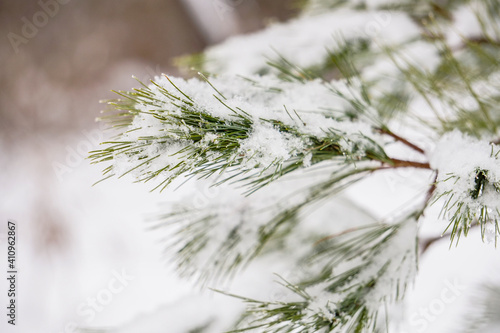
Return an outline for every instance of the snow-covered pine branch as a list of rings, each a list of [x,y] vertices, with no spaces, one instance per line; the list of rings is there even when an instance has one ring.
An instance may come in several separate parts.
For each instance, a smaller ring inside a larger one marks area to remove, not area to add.
[[[461,235],[467,236],[469,229],[477,223],[481,228],[481,234],[484,240],[486,230],[490,229],[496,240],[500,234],[499,222],[500,218],[500,147],[494,143],[469,137],[455,130],[441,138],[436,147],[431,158],[431,164],[434,169],[439,170],[436,187],[436,199],[442,199],[444,203],[442,212],[451,223],[448,227],[451,231],[451,241],[457,236],[457,242]]]
[[[416,272],[417,262],[416,215],[411,215],[397,223],[391,224],[370,225],[339,235],[320,240],[310,254],[302,260],[307,276],[301,281],[284,281],[283,286],[291,290],[286,299],[269,302],[240,297],[245,302],[249,304],[247,313],[253,317],[247,318],[248,326],[233,332],[240,332],[256,329],[260,332],[302,332],[306,333],[323,332],[358,332],[363,333],[382,332],[384,325],[384,305],[403,299],[408,284],[412,282]]]
[[[296,254],[308,249],[307,243],[314,243],[313,239],[321,238],[332,228],[337,231],[338,226],[324,226],[318,231],[314,226],[314,236],[310,236],[311,230],[303,224],[311,224],[307,214],[312,209],[321,211],[324,201],[370,173],[378,169],[377,165],[369,161],[359,162],[355,165],[345,165],[342,157],[337,160],[328,161],[319,166],[296,171],[289,177],[285,176],[281,181],[272,183],[264,190],[254,193],[250,196],[243,196],[237,191],[226,184],[217,188],[217,200],[201,207],[195,202],[185,199],[183,203],[175,206],[170,212],[159,217],[154,225],[156,229],[165,228],[174,229],[177,237],[171,239],[167,246],[180,273],[184,276],[193,278],[203,284],[217,284],[226,280],[258,257],[272,253],[279,253],[285,256],[290,255],[290,261],[294,266],[301,256]],[[352,226],[366,224],[364,220],[349,223]],[[304,244],[301,249],[297,244]]]
[[[262,301],[240,296],[249,306],[236,331],[277,332],[378,332],[390,319],[385,306],[400,300],[415,275],[418,238],[417,222],[431,203],[442,206],[442,217],[450,221],[447,231],[453,243],[477,224],[486,233],[499,237],[500,168],[498,159],[500,148],[500,6],[497,0],[476,0],[435,2],[380,0],[366,1],[308,0],[299,18],[270,26],[261,32],[233,38],[183,62],[203,73],[199,78],[185,79],[163,76],[130,92],[118,92],[122,98],[108,103],[118,111],[102,118],[121,132],[91,156],[94,162],[111,163],[103,172],[106,177],[132,175],[139,181],[156,181],[153,187],[162,189],[174,182],[194,178],[219,187],[218,197],[202,208],[183,202],[159,217],[154,227],[175,230],[167,245],[181,274],[215,287],[265,255],[286,258],[286,264],[302,273],[298,278],[283,282],[290,291],[289,299]],[[426,170],[427,186],[406,217],[391,223],[384,220],[372,225],[356,220],[331,233],[336,220],[322,216],[319,222],[309,220],[310,213],[335,202],[333,195],[372,175],[391,172],[401,167]],[[246,196],[235,188],[234,183],[243,184]],[[306,222],[314,232],[303,233]]]
[[[95,162],[114,161],[104,174],[122,176],[131,172],[142,182],[161,177],[158,187],[164,187],[179,176],[197,176],[201,178],[225,172],[223,181],[234,178],[246,181],[252,191],[296,169],[341,156],[349,163],[369,160],[392,164],[382,147],[384,143],[381,134],[377,132],[377,114],[363,94],[361,87],[353,86],[353,82],[323,82],[319,80],[304,82],[286,82],[270,77],[241,78],[237,77],[214,77],[207,81],[194,79],[186,80],[162,76],[150,85],[130,92],[119,92],[125,99],[109,103],[126,111],[112,117],[121,120],[132,114],[125,131],[112,141],[106,142],[107,148],[92,153],[91,157]]]

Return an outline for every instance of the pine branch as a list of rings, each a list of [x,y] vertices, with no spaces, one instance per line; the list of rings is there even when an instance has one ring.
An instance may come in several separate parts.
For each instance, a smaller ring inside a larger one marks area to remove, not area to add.
[[[177,181],[208,179],[209,185],[221,185],[222,193],[233,184],[241,184],[247,196],[231,190],[209,206],[179,205],[158,219],[155,228],[169,227],[176,232],[166,244],[180,273],[205,284],[225,282],[260,256],[285,252],[290,244],[303,244],[312,251],[299,259],[300,277],[292,281],[281,281],[290,294],[287,299],[264,301],[237,296],[249,305],[244,321],[233,332],[377,332],[387,329],[381,319],[390,317],[382,305],[401,300],[416,271],[418,238],[416,223],[430,202],[442,204],[442,216],[449,220],[449,227],[442,233],[450,236],[451,244],[474,227],[480,227],[483,240],[487,231],[492,231],[496,241],[500,233],[500,177],[498,140],[500,88],[500,7],[495,0],[430,2],[426,0],[376,3],[329,0],[309,0],[301,17],[251,35],[233,38],[189,59],[201,72],[227,73],[220,76],[200,74],[200,79],[185,80],[163,76],[130,92],[118,92],[120,99],[107,102],[114,110],[102,118],[120,133],[91,155],[93,163],[111,163],[102,171],[105,179],[130,175],[143,182],[157,182],[154,187],[161,190]],[[300,227],[307,212],[356,182],[382,170],[395,170],[402,168],[426,170],[435,175],[422,207],[395,224],[383,223],[368,226],[354,223],[343,230],[322,231],[312,239],[300,238]],[[470,35],[457,30],[463,23],[455,13],[474,5],[475,22],[481,29]],[[428,136],[425,150],[410,136],[398,134],[417,131]],[[303,175],[312,170],[322,170],[322,177],[304,177],[308,183],[294,182],[295,175]],[[366,22],[376,22],[379,28],[376,36],[368,35]],[[388,145],[395,141],[408,148],[398,155]],[[380,17],[384,10],[390,10],[391,27]],[[424,252],[435,240],[420,241]],[[294,184],[289,191],[281,185],[290,179]],[[418,160],[408,157],[409,150],[420,154]],[[403,28],[408,33],[402,34],[394,26]]]
[[[495,235],[499,232],[500,209],[497,204],[500,191],[500,182],[498,165],[498,160],[500,153],[499,148],[485,140],[475,140],[456,132],[442,138],[434,153],[434,161],[431,161],[431,165],[439,170],[434,197],[434,203],[441,199],[443,203],[441,215],[449,219],[450,223],[443,233],[450,229],[451,243],[456,238],[458,242],[462,234],[466,236],[473,225],[478,224],[481,228],[481,233],[483,240],[487,228],[491,226]],[[453,145],[466,153],[459,156],[451,156],[454,152]],[[450,160],[454,162],[450,165]]]
[[[319,331],[338,332],[345,330],[359,332],[377,332],[382,327],[377,321],[381,303],[399,301],[403,296],[408,282],[412,280],[416,267],[416,233],[414,217],[410,216],[402,222],[392,225],[374,225],[341,234],[335,237],[325,239],[317,244],[313,253],[302,262],[309,267],[307,271],[313,275],[297,283],[284,282],[284,286],[291,292],[291,300],[267,302],[228,294],[234,297],[238,297],[248,304],[247,315],[253,315],[253,321],[247,326],[230,332],[243,332],[257,328],[263,332],[315,332]],[[411,234],[414,238],[414,242],[408,242]],[[387,255],[386,250],[396,255]],[[405,243],[398,243],[403,239]]]
[[[392,132],[387,129],[383,128],[377,130],[380,131],[378,132],[385,134],[386,134],[393,138],[397,141],[400,142],[416,151],[422,154],[425,154],[425,151],[421,148],[414,144],[410,142],[406,139]]]
[[[325,175],[315,183],[299,186],[296,181],[292,189],[287,191],[280,183],[264,192],[259,192],[249,197],[242,197],[232,191],[221,190],[219,203],[198,209],[188,205],[178,207],[171,212],[158,218],[154,228],[167,228],[176,230],[177,236],[167,244],[167,251],[174,256],[174,260],[181,275],[192,278],[202,284],[212,283],[217,285],[231,278],[237,272],[263,253],[268,253],[272,245],[291,237],[298,223],[303,219],[304,211],[309,207],[330,198],[351,184],[363,178],[367,173],[375,171],[377,167],[359,164],[355,167],[345,166],[340,169],[334,167],[332,172]],[[280,251],[279,247],[274,251]]]
[[[239,107],[241,95],[233,95],[227,100],[225,94],[234,94],[227,81],[218,80],[224,86],[217,88],[207,78],[205,84],[191,80],[174,83],[169,78],[130,92],[119,92],[126,99],[116,101],[111,104],[123,110],[116,115],[122,120],[126,114],[133,117],[127,129],[115,141],[103,142],[109,147],[93,152],[90,157],[95,163],[119,160],[105,172],[122,176],[131,173],[136,174],[139,181],[147,182],[157,177],[164,178],[156,187],[163,189],[180,176],[204,178],[217,174],[228,173],[219,183],[231,180],[243,181],[249,186],[248,195],[286,174],[303,167],[341,156],[345,157],[347,163],[369,160],[391,163],[366,119],[338,121],[329,114],[314,113],[294,110],[295,116],[281,105],[283,95],[288,95],[301,86],[276,81],[277,88],[267,89],[257,86],[250,80],[240,79],[241,89],[250,100],[257,93],[266,94],[271,101],[275,98],[280,104],[273,105],[266,102],[265,108],[270,109],[276,118],[262,118]],[[346,93],[342,85],[326,84],[314,81],[306,84],[322,89],[327,100],[338,102],[344,101],[362,108],[362,104],[351,99],[355,92]],[[199,87],[198,96],[200,100],[193,99],[188,91]],[[130,166],[124,171],[119,173],[128,159]]]

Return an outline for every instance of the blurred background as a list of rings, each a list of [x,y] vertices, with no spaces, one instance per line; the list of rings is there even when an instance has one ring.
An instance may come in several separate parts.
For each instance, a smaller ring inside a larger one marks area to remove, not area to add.
[[[127,181],[110,181],[91,187],[100,177],[101,166],[90,166],[86,156],[103,139],[103,127],[94,121],[103,107],[99,100],[117,97],[110,90],[130,89],[139,86],[132,74],[144,82],[160,74],[183,75],[173,65],[173,58],[197,52],[232,35],[261,29],[270,22],[286,19],[294,14],[289,1],[283,0],[124,0],[116,1],[80,0],[0,1],[0,7],[0,167],[0,202],[1,258],[6,258],[5,247],[7,219],[18,223],[19,305],[17,327],[8,327],[2,318],[0,332],[74,332],[74,324],[91,327],[115,327],[132,320],[135,316],[174,302],[192,288],[179,281],[167,266],[161,254],[161,246],[146,229],[144,221],[148,213],[157,211],[159,202],[170,200],[179,193],[149,193],[150,188]],[[123,272],[133,280],[104,307],[92,310],[92,298],[99,297],[106,302],[108,283]],[[2,309],[5,302],[6,281],[2,278],[0,284]]]
[[[6,270],[6,229],[8,219],[18,224],[18,322],[15,328],[7,325],[3,318],[0,322],[0,332],[73,333],[76,326],[110,330],[122,333],[180,332],[171,326],[177,320],[189,320],[182,316],[190,301],[196,305],[190,308],[193,316],[218,311],[210,301],[196,299],[191,285],[178,279],[166,262],[157,233],[150,232],[146,221],[160,209],[160,203],[177,200],[185,194],[183,190],[149,193],[150,186],[142,184],[133,184],[128,180],[108,180],[92,187],[101,178],[99,166],[90,166],[86,156],[106,135],[102,125],[94,121],[103,107],[98,100],[117,97],[110,90],[127,90],[138,86],[132,75],[144,82],[162,73],[185,76],[173,66],[173,58],[197,52],[232,35],[258,30],[273,22],[286,20],[297,13],[290,0],[85,0],[12,1],[0,0],[0,124],[0,305],[4,306],[7,283],[3,275]],[[480,241],[466,240],[456,249],[448,252],[448,242],[436,243],[421,262],[419,279],[409,299],[411,314],[418,314],[417,318],[446,291],[454,293],[456,301],[426,323],[433,327],[425,332],[458,332],[446,329],[466,308],[482,273],[499,263],[493,245],[485,247]],[[392,186],[406,183],[409,175],[398,175],[397,179],[381,179]],[[160,325],[148,326],[159,318]],[[383,204],[384,196],[377,199]]]

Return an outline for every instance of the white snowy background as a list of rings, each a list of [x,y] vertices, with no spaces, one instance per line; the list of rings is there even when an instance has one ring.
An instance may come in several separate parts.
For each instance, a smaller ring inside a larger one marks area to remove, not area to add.
[[[212,199],[203,185],[151,193],[148,185],[131,183],[130,179],[109,180],[92,187],[93,183],[100,179],[100,167],[90,166],[85,153],[94,148],[105,133],[93,121],[101,107],[97,100],[114,97],[110,89],[129,89],[137,84],[130,75],[145,79],[162,72],[177,74],[170,64],[173,56],[200,51],[206,46],[234,34],[263,27],[266,21],[263,17],[285,18],[291,14],[282,3],[267,4],[263,1],[243,0],[229,4],[222,1],[108,1],[106,6],[97,1],[80,2],[69,1],[26,43],[18,46],[18,53],[6,37],[0,46],[1,75],[0,84],[0,264],[2,272],[6,271],[6,226],[8,220],[16,221],[18,228],[18,315],[16,328],[6,324],[5,309],[0,313],[0,332],[47,333],[73,332],[74,325],[123,333],[181,332],[186,327],[210,325],[213,332],[222,332],[243,306],[238,301],[206,291],[202,293],[189,283],[178,278],[164,256],[161,238],[167,235],[149,231],[147,221],[166,204],[188,195]],[[448,240],[437,241],[421,256],[418,277],[406,300],[407,308],[398,312],[403,322],[394,332],[457,332],[463,326],[481,284],[494,280],[500,272],[499,254],[492,243],[482,243],[475,230],[469,239],[463,239],[458,247],[449,247]],[[323,212],[327,216],[334,210],[339,220],[347,224],[349,219],[369,214],[382,219],[414,199],[433,180],[422,171],[406,170],[376,176],[357,184],[343,194],[333,206]],[[269,284],[275,277],[272,273],[286,270],[285,263],[268,262],[264,260],[235,280],[231,287],[232,292],[264,299],[276,297],[280,286]],[[0,1],[0,31],[6,36],[10,32],[20,33],[25,17],[29,19],[42,9],[35,1],[30,4],[14,4]],[[445,223],[436,219],[437,212],[430,212],[421,224],[421,236],[434,237],[444,229]],[[5,308],[7,283],[0,272],[0,304]],[[99,303],[97,311],[90,311],[89,300],[106,298],[106,304]],[[110,283],[121,288],[119,292],[111,292]],[[354,197],[360,208],[349,204]],[[118,283],[117,274],[127,277]],[[397,30],[396,25],[385,28]],[[163,22],[156,25],[147,22]]]

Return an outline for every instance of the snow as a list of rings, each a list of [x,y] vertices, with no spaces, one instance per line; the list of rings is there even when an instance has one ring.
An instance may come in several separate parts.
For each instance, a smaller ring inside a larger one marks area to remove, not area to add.
[[[266,62],[270,60],[278,63],[281,56],[302,68],[307,68],[323,64],[328,55],[328,50],[334,51],[339,47],[335,40],[361,38],[374,40],[378,43],[388,45],[401,43],[410,40],[421,32],[408,16],[402,13],[391,13],[383,11],[358,11],[345,8],[341,8],[336,11],[328,12],[313,16],[304,16],[291,20],[287,23],[275,24],[262,31],[251,34],[233,37],[218,45],[207,49],[205,53],[206,61],[204,69],[212,73],[226,73],[246,75],[260,72],[267,68]]]
[[[488,214],[492,220],[496,220],[500,217],[499,212],[498,190],[494,185],[500,183],[500,164],[498,157],[500,149],[486,140],[481,140],[470,137],[458,131],[454,131],[445,135],[440,139],[430,157],[431,166],[438,171],[438,181],[436,190],[438,194],[445,194],[445,200],[452,200],[452,202],[464,203],[466,207],[469,207],[474,216],[480,216],[482,207],[487,207]],[[485,171],[488,183],[480,191],[477,198],[473,198],[471,192],[476,188],[476,176],[479,171]],[[456,206],[453,210],[460,209]]]
[[[426,251],[419,261],[419,268],[418,277],[415,281],[415,285],[410,291],[404,303],[401,327],[393,327],[394,331],[404,333],[450,333],[461,332],[470,321],[468,316],[474,313],[471,304],[477,305],[474,301],[480,291],[483,284],[497,280],[500,267],[498,257],[498,249],[481,242],[479,230],[471,231],[470,237],[461,240],[459,246],[450,248],[448,242],[444,240],[436,243]],[[438,223],[434,217],[428,219],[428,223]]]
[[[211,115],[225,119],[230,119],[235,114],[228,108],[223,106],[219,99],[234,109],[240,108],[251,114],[254,119],[265,118],[270,118],[278,120],[290,125],[296,125],[299,119],[292,119],[283,108],[284,104],[290,111],[295,110],[302,112],[308,117],[306,123],[311,124],[307,127],[311,134],[318,133],[317,125],[322,121],[326,121],[323,116],[310,112],[324,110],[336,106],[340,108],[347,105],[345,101],[334,93],[328,85],[317,79],[306,84],[286,82],[271,76],[250,75],[245,77],[237,77],[230,75],[220,75],[210,78],[210,84],[196,78],[186,80],[179,78],[170,78],[174,84],[194,101],[198,109]],[[156,77],[157,83],[173,93],[182,97],[179,92],[175,90],[166,77]],[[156,108],[148,107],[147,110],[161,110],[172,106],[166,99],[163,105]],[[151,89],[155,92],[156,97],[163,98],[161,93],[157,87],[152,85]],[[212,86],[222,93],[222,99]],[[342,83],[332,84],[341,89]],[[308,99],[302,98],[308,95]]]
[[[465,187],[458,185],[458,189],[465,192],[473,183],[473,179],[468,179],[471,173],[475,172],[477,169],[490,171],[492,173],[487,175],[492,182],[496,182],[500,180],[500,166],[496,157],[498,149],[487,140],[480,140],[469,136],[458,131],[454,131],[444,135],[438,142],[430,157],[430,162],[432,167],[440,172],[439,180],[444,180],[451,174],[455,175],[459,178],[464,178],[464,183]]]
[[[0,206],[0,217],[3,221],[0,233],[0,254],[6,259],[4,231],[7,219],[14,219],[18,225],[18,261],[19,265],[18,324],[13,329],[3,320],[0,324],[0,332],[37,332],[41,333],[72,332],[64,326],[74,323],[87,327],[117,327],[139,312],[150,312],[165,303],[173,302],[190,291],[191,286],[177,278],[174,271],[163,266],[161,252],[162,245],[157,236],[146,229],[145,217],[158,209],[158,202],[164,199],[164,195],[150,193],[146,187],[120,180],[104,182],[92,188],[91,184],[100,178],[100,171],[83,160],[81,164],[74,165],[61,181],[52,170],[50,161],[65,161],[66,156],[65,145],[75,147],[86,138],[82,133],[70,137],[40,137],[40,146],[29,143],[19,143],[8,153],[2,149],[2,160],[8,156],[12,157],[11,163],[3,163],[4,168],[0,176],[2,186]],[[134,278],[91,318],[77,311],[91,298],[95,298],[102,290],[106,290],[114,276],[112,271],[123,271]],[[0,288],[7,291],[6,280],[1,279]],[[48,231],[46,223],[52,226]]]
[[[263,123],[259,126],[256,126],[250,134],[249,138],[244,140],[240,143],[239,154],[244,156],[243,166],[249,169],[258,166],[264,167],[277,162],[283,162],[304,151],[305,147],[303,140],[291,134],[281,132],[268,123]]]

